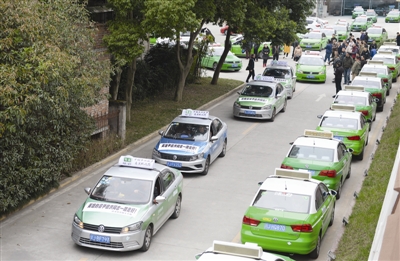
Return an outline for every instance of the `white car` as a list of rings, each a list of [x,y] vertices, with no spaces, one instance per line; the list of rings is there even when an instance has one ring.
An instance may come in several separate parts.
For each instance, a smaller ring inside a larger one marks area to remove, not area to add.
[[[324,25],[320,23],[318,23],[315,19],[311,18],[306,18],[306,29],[309,31],[318,30],[324,27]]]
[[[202,253],[195,255],[196,260],[205,261],[216,261],[220,260],[233,261],[251,261],[255,260],[274,261],[295,261],[288,257],[272,253],[264,252],[262,248],[256,244],[252,243],[241,244],[228,242],[218,241],[215,240],[212,246]]]

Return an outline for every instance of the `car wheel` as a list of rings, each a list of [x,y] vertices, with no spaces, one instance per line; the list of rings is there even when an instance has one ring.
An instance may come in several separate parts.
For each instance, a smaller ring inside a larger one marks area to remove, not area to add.
[[[396,76],[393,80],[393,82],[397,82],[397,78]]]
[[[180,196],[179,194],[176,202],[174,211],[172,215],[171,216],[172,219],[175,219],[179,217],[181,209],[181,195]]]
[[[219,157],[224,157],[226,155],[227,143],[227,139],[225,139],[221,153],[220,152]]]
[[[342,178],[339,183],[339,186],[337,190],[335,191],[337,192],[336,197],[337,200],[340,199],[341,195],[342,187]]]
[[[142,247],[141,247],[140,251],[145,252],[150,248],[152,237],[152,227],[153,226],[149,225],[146,230],[145,233]]]
[[[384,108],[384,104],[382,104],[382,106],[377,107],[377,111],[382,112]]]
[[[204,175],[207,175],[209,170],[210,162],[210,157],[208,156],[206,160],[204,169],[202,173],[200,174]]]
[[[346,179],[349,179],[351,176],[351,165],[350,165],[348,173],[346,177]]]
[[[371,131],[372,126],[372,122],[370,122],[369,125],[369,131]]]
[[[328,227],[329,225],[329,227],[333,225],[335,212],[335,205],[334,205],[332,210],[331,217],[330,221]]]
[[[217,67],[217,63],[215,61],[213,64],[213,70],[215,71]]]
[[[319,256],[320,247],[321,243],[321,236],[320,233],[317,240],[317,244],[314,250],[309,254],[312,259],[317,259]]]
[[[287,100],[285,100],[284,103],[283,107],[281,111],[283,114],[286,110],[287,104]]]
[[[276,113],[276,109],[274,107],[271,118],[270,119],[271,122],[274,122]]]
[[[386,95],[389,96],[390,94],[390,88],[387,88],[387,90]]]
[[[362,159],[363,161],[364,153],[364,149],[366,148],[363,148],[361,153],[357,156],[357,159],[361,161]]]

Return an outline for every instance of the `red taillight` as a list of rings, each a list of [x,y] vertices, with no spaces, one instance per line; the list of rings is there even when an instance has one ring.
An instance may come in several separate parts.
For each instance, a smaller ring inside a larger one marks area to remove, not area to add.
[[[281,164],[281,168],[284,169],[293,169],[293,167],[285,165],[286,164]]]
[[[362,110],[360,111],[363,115],[368,116],[369,114],[368,110]]]
[[[319,23],[318,25],[317,23],[316,27],[320,27]]]
[[[244,224],[252,226],[259,226],[257,225],[261,222],[260,221],[250,218],[246,216],[244,216],[242,222]]]
[[[360,136],[350,136],[346,138],[349,140],[360,140]]]
[[[393,67],[389,67],[390,70],[393,71],[396,69]]]
[[[309,224],[306,224],[302,225],[291,225],[292,230],[296,232],[312,232],[313,230],[311,225]]]
[[[322,170],[321,172],[320,170],[319,176],[335,177],[336,177],[336,170]]]
[[[388,79],[387,78],[383,78],[383,82],[388,82]]]
[[[382,94],[380,93],[374,93],[371,95],[379,99],[382,99]]]

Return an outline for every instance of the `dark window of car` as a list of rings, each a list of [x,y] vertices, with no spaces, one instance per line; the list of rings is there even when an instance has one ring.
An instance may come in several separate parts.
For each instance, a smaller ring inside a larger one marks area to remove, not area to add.
[[[223,126],[222,122],[218,119],[214,119],[212,123],[216,131],[217,132],[213,135],[215,135],[220,131],[222,130]]]
[[[175,178],[174,174],[172,172],[168,171],[164,173],[163,172],[162,178],[164,190],[167,190],[172,183],[174,182]]]
[[[156,198],[158,196],[163,194],[164,192],[164,187],[162,182],[161,181],[160,177],[158,177],[155,182],[154,185],[154,190],[153,195],[154,193],[154,198]]]
[[[326,186],[325,184],[321,183],[320,182],[319,186],[318,186],[321,191],[322,195],[323,201],[325,201],[329,194],[329,190]]]
[[[334,150],[329,148],[325,148],[309,146],[299,145],[294,145],[289,153],[289,157],[292,158],[304,159],[315,160],[325,161],[329,162],[333,162],[334,158]]]
[[[322,206],[324,201],[323,198],[321,190],[318,188],[317,187],[315,194],[315,205],[317,210]]]
[[[340,151],[341,151],[343,156],[347,154],[345,153],[348,153],[346,146],[342,143],[340,143],[338,149],[340,149]]]
[[[295,194],[287,192],[274,191],[260,190],[256,197],[254,201],[253,206],[261,208],[284,211],[287,212],[305,213],[309,213],[311,195]]]
[[[338,161],[341,161],[342,157],[344,156],[344,152],[341,146],[341,144],[339,144],[337,148]]]
[[[363,129],[366,122],[365,120],[365,116],[361,114],[360,117],[360,129]]]

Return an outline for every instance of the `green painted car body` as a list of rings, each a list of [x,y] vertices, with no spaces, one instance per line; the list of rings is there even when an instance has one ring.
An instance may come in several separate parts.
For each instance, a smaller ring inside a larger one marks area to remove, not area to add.
[[[385,28],[383,28],[379,26],[374,26],[369,28],[365,31],[368,33],[369,40],[368,38],[368,43],[371,44],[374,39],[379,48],[388,38],[388,34]]]
[[[296,81],[322,82],[326,82],[326,66],[322,57],[319,52],[315,52],[311,51],[302,55],[296,65]]]
[[[361,16],[356,17],[352,24],[351,25],[350,30],[353,31],[365,31],[370,27],[371,27],[373,23],[372,24],[372,19],[364,15],[359,15]]]
[[[386,15],[385,19],[385,23],[396,23],[400,22],[400,11],[397,9],[395,9],[391,11]]]
[[[339,42],[346,41],[349,37],[350,31],[348,30],[348,26],[341,24],[332,25],[334,26],[332,27],[336,30],[337,38]]]
[[[378,16],[376,12],[374,12],[376,11],[372,9],[368,9],[365,13],[365,15],[369,18],[371,18],[373,23],[376,23],[377,21]]]
[[[317,31],[313,31],[306,34],[305,34],[300,42],[300,47],[304,50],[317,50],[321,51],[322,50],[326,47],[328,40],[328,39],[324,33]]]
[[[379,51],[372,59],[373,61],[380,60],[378,61],[383,61],[384,65],[388,66],[388,67],[392,74],[392,81],[395,82],[396,82],[400,72],[400,62],[396,56],[390,50],[389,52],[385,51]]]
[[[359,16],[362,15],[366,14],[365,13],[365,9],[364,11],[363,7],[359,6],[357,6],[353,9],[352,14],[352,19],[354,19]]]
[[[202,59],[201,63],[202,67],[209,68],[215,70],[219,61],[224,50],[224,47],[209,47],[206,54]],[[221,71],[237,71],[241,70],[242,66],[242,62],[241,59],[236,56],[231,52],[229,51],[221,68]]]

